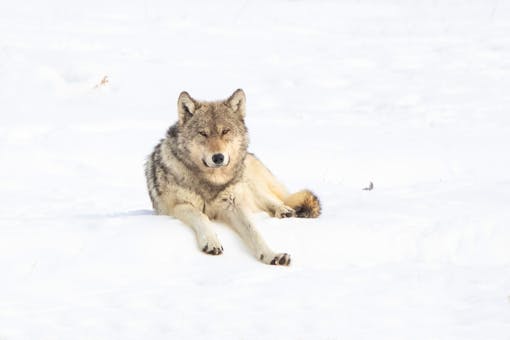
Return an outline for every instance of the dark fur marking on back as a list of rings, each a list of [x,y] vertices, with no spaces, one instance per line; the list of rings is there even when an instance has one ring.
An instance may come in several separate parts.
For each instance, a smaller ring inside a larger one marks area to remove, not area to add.
[[[162,193],[160,188],[159,187],[159,183],[156,170],[156,165],[157,167],[158,163],[156,160],[156,151],[160,145],[159,143],[158,145],[154,151],[151,156],[152,158],[152,168],[151,166],[152,173],[153,185],[155,190],[158,195],[161,195]]]
[[[171,175],[173,178],[173,173],[172,175],[170,169],[163,160],[161,153],[161,143],[155,147],[154,153],[156,156],[157,157],[155,161],[158,166],[163,172],[165,176],[165,180],[167,180],[168,175]]]
[[[178,131],[178,129],[177,124],[173,124],[175,125],[170,126],[168,130],[167,131],[167,136],[170,137],[177,137]],[[163,142],[163,140],[160,141]]]
[[[171,175],[173,178],[173,174],[170,172],[170,168],[168,168],[168,166],[162,161],[161,160],[160,164],[159,164],[166,177],[169,175]]]

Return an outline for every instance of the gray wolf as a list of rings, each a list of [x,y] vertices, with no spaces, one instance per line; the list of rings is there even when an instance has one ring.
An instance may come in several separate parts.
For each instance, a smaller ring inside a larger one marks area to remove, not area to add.
[[[223,248],[212,228],[212,220],[227,224],[237,231],[259,261],[273,265],[289,265],[292,259],[288,253],[274,252],[266,243],[249,218],[249,212],[263,211],[274,217],[281,218],[292,217],[315,218],[320,215],[321,207],[318,199],[310,190],[304,190],[291,194],[254,155],[248,152],[248,135],[244,120],[246,99],[244,91],[238,88],[227,100],[209,102],[196,100],[186,92],[182,92],[178,99],[178,121],[168,129],[165,137],[156,146],[146,161],[145,172],[149,194],[156,213],[175,217],[193,229],[200,249],[207,254],[218,255],[223,253]]]

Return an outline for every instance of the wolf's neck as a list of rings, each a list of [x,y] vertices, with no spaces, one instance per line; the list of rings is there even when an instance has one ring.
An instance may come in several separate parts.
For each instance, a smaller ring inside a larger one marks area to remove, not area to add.
[[[244,157],[239,162],[228,169],[219,168],[214,170],[212,174],[199,173],[196,177],[200,184],[196,189],[203,198],[209,201],[214,199],[223,191],[230,186],[235,184],[242,180],[244,169]],[[219,170],[224,170],[221,172],[217,171]]]

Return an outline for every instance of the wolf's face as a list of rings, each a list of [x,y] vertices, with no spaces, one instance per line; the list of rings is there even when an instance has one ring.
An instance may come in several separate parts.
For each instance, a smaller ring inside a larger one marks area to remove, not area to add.
[[[189,161],[193,163],[194,167],[199,169],[208,180],[216,184],[221,184],[228,181],[235,170],[244,159],[248,143],[247,131],[244,123],[245,107],[245,96],[243,90],[237,90],[231,97],[224,101],[216,102],[201,102],[194,99],[185,92],[181,93],[178,101],[179,123],[179,136],[178,141],[180,149],[185,153]]]

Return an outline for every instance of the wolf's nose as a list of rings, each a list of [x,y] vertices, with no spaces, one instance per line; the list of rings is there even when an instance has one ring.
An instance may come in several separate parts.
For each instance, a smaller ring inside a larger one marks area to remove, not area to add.
[[[220,153],[212,155],[212,159],[213,163],[217,165],[221,165],[223,163],[224,159],[224,155]]]

